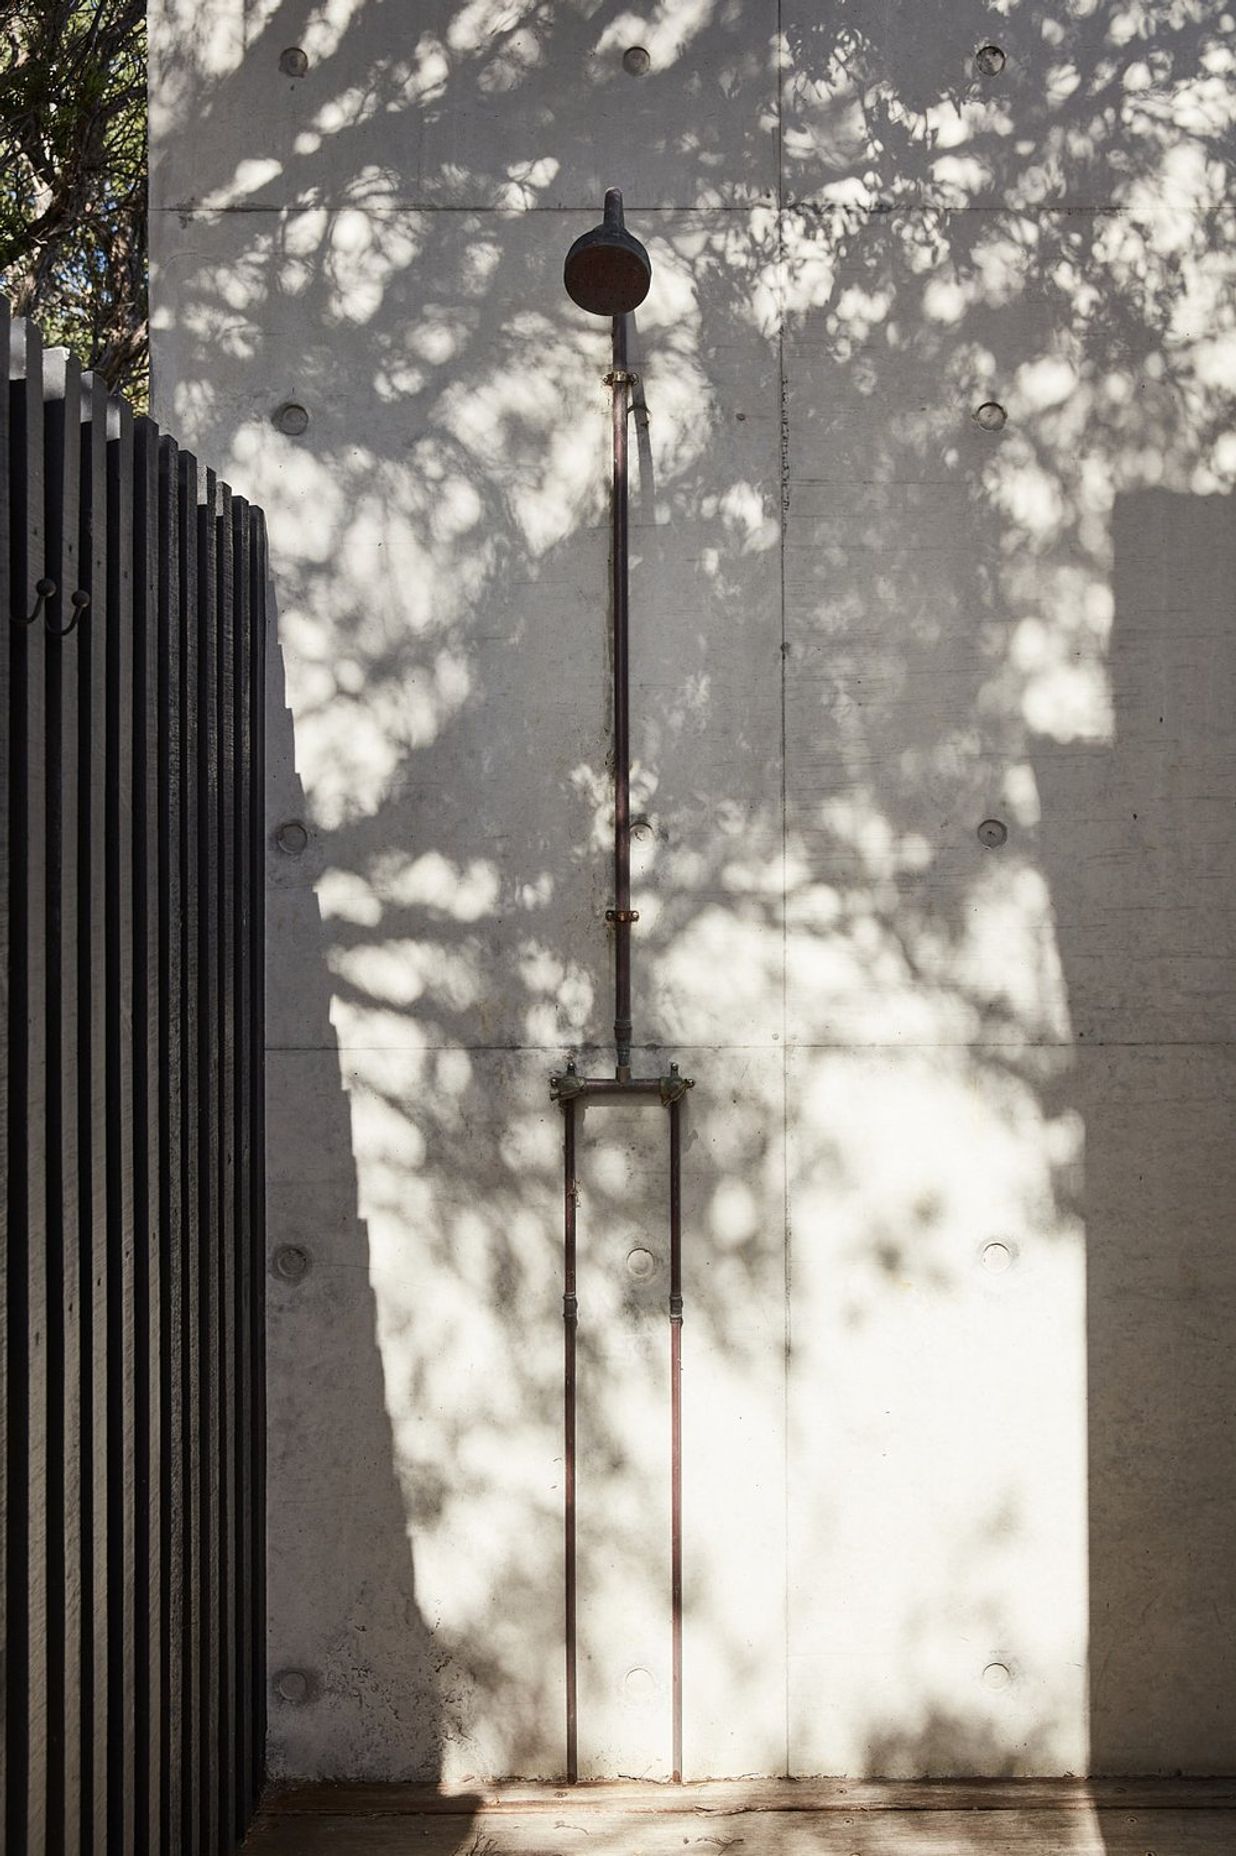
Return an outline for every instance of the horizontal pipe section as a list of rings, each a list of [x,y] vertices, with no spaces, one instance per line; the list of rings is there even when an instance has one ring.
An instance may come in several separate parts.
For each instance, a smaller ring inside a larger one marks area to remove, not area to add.
[[[679,1076],[675,1066],[667,1076],[640,1078],[618,1078],[614,1077],[582,1078],[572,1072],[551,1077],[551,1092],[556,1100],[564,1104],[572,1100],[601,1098],[614,1100],[634,1098],[651,1099],[667,1105],[679,1100],[694,1085],[693,1080]]]

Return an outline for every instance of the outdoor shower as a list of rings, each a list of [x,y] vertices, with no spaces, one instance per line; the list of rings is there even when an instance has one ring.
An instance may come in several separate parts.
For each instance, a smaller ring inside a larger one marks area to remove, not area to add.
[[[648,295],[652,266],[644,246],[625,230],[621,192],[611,188],[605,195],[603,223],[573,242],[564,264],[564,284],[573,301],[591,313],[612,318],[612,367],[606,379],[612,398],[611,588],[614,803],[614,901],[605,918],[613,927],[615,952],[614,1077],[580,1077],[572,1059],[563,1073],[551,1076],[551,1095],[562,1106],[564,1123],[564,1517],[567,1779],[578,1780],[576,1605],[576,1344],[578,1317],[576,1285],[576,1104],[588,1100],[643,1100],[666,1105],[669,1117],[669,1166],[671,1461],[672,1778],[682,1781],[681,1331],[683,1315],[681,1272],[681,1104],[692,1083],[671,1063],[667,1075],[632,1077],[631,932],[639,913],[631,908],[630,871],[629,609],[627,429],[633,376],[628,369],[627,318]]]

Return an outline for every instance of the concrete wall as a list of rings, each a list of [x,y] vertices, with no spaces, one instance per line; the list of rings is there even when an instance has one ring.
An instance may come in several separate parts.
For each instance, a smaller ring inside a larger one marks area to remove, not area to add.
[[[1232,1771],[1236,1742],[1234,1191],[1236,574],[1231,20],[1217,1],[655,0],[627,11],[607,0],[156,0],[152,22],[155,396],[158,414],[270,511],[285,684],[270,714],[269,997],[271,1767],[275,1774],[480,1777],[562,1772],[560,1120],[546,1082],[568,1051],[599,1067],[609,1039],[605,329],[564,297],[561,259],[616,183],[655,267],[633,342],[644,391],[632,512],[637,1035],[644,1069],[676,1057],[695,1078],[685,1149],[686,1758],[689,1775]],[[664,1776],[668,1766],[668,1421],[663,1118],[611,1107],[585,1116],[581,1220],[581,1762],[585,1773]],[[287,401],[308,410],[302,435],[277,429]]]

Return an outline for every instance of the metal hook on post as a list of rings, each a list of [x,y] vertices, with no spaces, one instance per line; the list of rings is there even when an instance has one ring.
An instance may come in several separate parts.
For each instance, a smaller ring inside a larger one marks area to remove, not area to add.
[[[28,626],[35,622],[49,600],[55,596],[57,589],[56,582],[48,578],[42,578],[35,583],[36,600],[30,614],[12,613],[11,618],[13,624]]]
[[[68,637],[74,630],[90,605],[90,595],[78,588],[70,597],[71,612],[67,623],[60,626],[53,626],[48,618],[46,622],[46,629],[49,636],[60,638]]]
[[[82,589],[75,590],[70,597],[71,612],[67,624],[53,625],[50,616],[50,602],[57,596],[58,588],[56,581],[45,577],[35,583],[36,600],[30,614],[11,613],[11,622],[18,626],[29,626],[35,623],[42,612],[45,616],[45,629],[49,637],[66,638],[73,631],[91,603],[91,596]]]

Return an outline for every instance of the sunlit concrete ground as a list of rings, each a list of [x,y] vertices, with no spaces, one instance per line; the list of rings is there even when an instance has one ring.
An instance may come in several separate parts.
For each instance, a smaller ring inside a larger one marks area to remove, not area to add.
[[[741,1782],[684,1787],[612,1784],[566,1789],[517,1785],[445,1798],[415,1787],[307,1787],[272,1799],[251,1832],[244,1850],[276,1856],[418,1852],[420,1856],[554,1856],[581,1851],[652,1856],[689,1851],[741,1851],[742,1856],[792,1856],[824,1850],[842,1856],[1027,1856],[1226,1856],[1236,1841],[1236,1787],[1224,1781],[1085,1784],[1071,1781],[895,1784],[830,1782]]]

